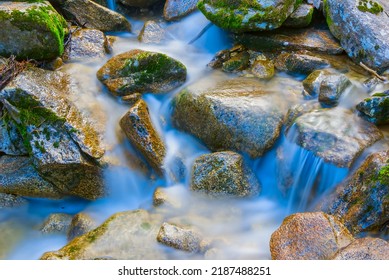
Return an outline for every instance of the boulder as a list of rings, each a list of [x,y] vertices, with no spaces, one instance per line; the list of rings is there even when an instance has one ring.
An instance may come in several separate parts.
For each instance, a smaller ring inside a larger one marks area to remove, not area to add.
[[[287,127],[287,137],[292,141],[321,158],[326,162],[333,164],[339,167],[350,167],[363,150],[371,145],[383,137],[382,133],[372,124],[355,115],[349,110],[342,108],[336,108],[332,109],[321,109],[312,111],[301,115],[296,118],[292,124]]]
[[[264,85],[255,79],[239,78],[220,82],[214,86],[211,82],[211,86],[205,81],[201,81],[188,87],[175,96],[173,103],[173,122],[176,127],[197,137],[209,148],[213,151],[229,150],[247,153],[253,158],[261,156],[264,152],[272,147],[279,135],[285,114],[283,106],[288,106],[286,98],[269,91]]]
[[[346,0],[342,1],[334,0],[326,0],[324,3],[324,9],[328,26],[332,34],[339,40],[341,45],[348,55],[357,63],[361,62],[373,69],[379,72],[383,72],[389,68],[389,43],[387,39],[389,36],[388,21],[388,17],[380,3],[382,1],[368,0]]]
[[[187,15],[197,9],[197,4],[199,0],[166,0],[163,13],[163,16],[165,20],[170,21],[177,20]]]
[[[143,155],[146,160],[159,174],[163,174],[163,169],[164,159],[166,155],[166,149],[165,145],[152,123],[146,103],[141,99],[134,104],[124,116],[120,119],[120,126],[133,146]]]
[[[300,28],[308,26],[311,23],[314,10],[314,6],[306,4],[301,4],[287,19],[284,23],[283,26],[291,27],[296,28]]]
[[[160,229],[161,219],[158,215],[150,214],[144,210],[131,211],[116,213],[108,219],[100,226],[93,230],[73,240],[58,251],[45,253],[41,258],[46,260],[55,259],[122,259],[145,260],[155,259],[157,260],[166,259],[166,255],[163,252],[156,239],[157,234]]]
[[[320,85],[319,94],[318,99],[323,107],[328,107],[337,106],[339,99],[346,89],[351,86],[351,82],[346,76],[342,74],[336,75],[329,75],[324,78]]]
[[[378,238],[364,237],[366,238],[357,239],[347,246],[338,251],[333,258],[335,260],[389,260],[389,243],[382,239]]]
[[[381,93],[377,93],[370,97],[365,99],[359,103],[356,107],[363,117],[369,121],[378,125],[389,124],[389,91]]]
[[[67,233],[67,237],[69,241],[73,240],[75,238],[85,234],[90,231],[96,228],[96,222],[87,214],[83,213],[79,213],[75,215],[74,215],[69,226],[69,229]]]
[[[201,235],[193,229],[189,229],[179,226],[165,222],[162,225],[157,236],[157,241],[167,246],[172,247],[176,249],[195,253],[199,251],[200,247],[200,243],[202,239]]]
[[[137,93],[166,93],[180,86],[186,81],[187,71],[185,66],[178,61],[164,54],[136,49],[131,51],[120,54],[110,59],[97,73],[98,79],[104,83],[113,94],[121,96]]]
[[[300,74],[307,75],[311,73],[316,70],[325,68],[331,66],[327,60],[310,55],[304,54],[294,53],[289,54],[281,54],[277,59],[276,65],[278,66],[279,70],[284,69],[291,74]],[[280,67],[279,65],[283,65]]]
[[[149,20],[145,22],[143,27],[138,37],[138,40],[143,43],[150,44],[159,44],[167,40],[167,35],[163,25],[162,24],[152,20]]]
[[[355,234],[370,231],[379,232],[384,229],[388,221],[389,205],[389,164],[388,166],[389,155],[388,151],[374,153],[369,156],[358,169],[353,172],[344,182],[339,185],[317,205],[316,209],[320,210],[335,216],[342,220],[349,230]]]
[[[194,161],[192,170],[190,186],[191,190],[204,193],[213,197],[251,197],[256,195],[259,193],[260,187],[258,180],[254,174],[244,161],[242,156],[234,152],[216,152],[218,153],[206,154],[199,157]]]
[[[277,230],[271,235],[270,246],[271,256],[273,260],[324,260],[329,259],[340,249],[348,245],[354,240],[348,229],[334,217],[321,212],[309,212],[305,213],[299,213],[288,216]]]
[[[295,0],[271,0],[267,1],[247,0],[200,0],[197,5],[200,11],[212,22],[221,28],[236,32],[261,31],[279,28],[292,12],[293,12],[299,1]]]
[[[0,209],[9,208],[19,207],[27,204],[28,203],[27,200],[21,197],[10,194],[4,193],[0,193]]]
[[[265,58],[266,59],[256,59],[253,64],[251,68],[251,73],[256,77],[262,79],[269,79],[273,77],[275,73],[274,65],[272,61]]]
[[[250,60],[250,56],[248,52],[247,51],[243,51],[241,52],[233,53],[229,59],[222,64],[222,70],[225,72],[230,73],[234,73],[242,71],[248,68],[249,66]]]
[[[7,56],[13,55],[20,59],[50,60],[62,55],[64,48],[64,38],[67,32],[67,24],[63,17],[52,7],[50,3],[46,1],[34,2],[28,1],[22,2],[0,1],[0,24],[2,27],[0,30],[0,55]]]
[[[27,150],[24,146],[22,138],[15,125],[10,121],[9,122],[10,117],[6,113],[3,115],[0,109],[0,152],[9,155],[26,155],[28,154]]]
[[[53,213],[55,214],[50,214],[48,218],[44,221],[40,228],[40,232],[47,234],[59,233],[66,234],[70,226],[72,220],[72,216],[68,214],[62,213]]]

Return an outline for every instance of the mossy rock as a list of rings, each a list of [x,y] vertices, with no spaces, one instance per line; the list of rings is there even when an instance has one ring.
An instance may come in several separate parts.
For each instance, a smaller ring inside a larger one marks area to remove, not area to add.
[[[356,107],[362,115],[366,119],[371,122],[380,125],[389,124],[389,91],[386,93],[378,93],[374,94],[371,98],[367,98],[360,102]]]
[[[2,27],[0,31],[0,55],[9,56],[13,55],[20,59],[50,60],[62,55],[64,48],[64,38],[67,33],[67,24],[63,17],[53,8],[49,2],[45,1],[37,2],[0,2],[0,23]]]
[[[295,28],[299,28],[308,26],[311,22],[313,17],[314,9],[315,8],[311,5],[305,4],[301,4],[288,18],[284,23],[283,26],[291,27]]]

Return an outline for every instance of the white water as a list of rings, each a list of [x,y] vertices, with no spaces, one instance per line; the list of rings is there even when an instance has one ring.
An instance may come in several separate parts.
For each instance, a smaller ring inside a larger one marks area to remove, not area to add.
[[[178,166],[172,159],[179,154],[186,168],[185,177],[176,183],[171,177],[157,178],[152,174],[136,169],[129,161],[127,156],[131,149],[128,143],[118,136],[118,122],[122,115],[128,110],[128,106],[113,98],[96,78],[95,73],[106,61],[108,57],[95,63],[83,64],[69,64],[64,67],[64,71],[75,74],[85,95],[85,103],[94,104],[101,109],[106,118],[106,137],[112,148],[107,153],[119,163],[106,171],[105,178],[107,187],[111,192],[108,197],[94,202],[73,199],[56,201],[42,200],[32,200],[27,207],[0,212],[0,221],[11,220],[18,224],[22,229],[17,229],[21,234],[14,246],[4,258],[9,259],[37,259],[45,252],[59,249],[66,244],[66,237],[62,235],[42,235],[38,229],[43,220],[51,213],[61,212],[75,214],[81,211],[88,213],[100,223],[116,212],[141,208],[152,209],[152,195],[156,187],[162,186],[184,206],[178,209],[161,209],[167,219],[180,219],[184,218],[203,231],[207,236],[222,239],[219,249],[211,258],[248,259],[270,259],[269,245],[270,235],[280,224],[285,216],[293,212],[309,210],[312,203],[320,194],[333,187],[347,176],[348,171],[326,163],[309,152],[290,142],[282,135],[274,147],[261,158],[254,160],[246,159],[262,183],[262,195],[256,199],[221,201],[211,201],[193,195],[188,189],[191,166],[196,157],[209,151],[196,139],[177,130],[171,125],[170,114],[170,100],[180,89],[165,95],[157,95],[147,94],[143,96],[148,105],[153,122],[167,145],[168,151],[166,166],[174,173]],[[136,36],[142,26],[142,21],[133,21],[134,34],[120,34],[114,46],[112,56],[136,48],[164,53],[179,60],[188,67],[188,79],[185,86],[210,75],[210,71],[205,66],[217,51],[231,46],[227,34],[214,26],[192,45],[186,44],[192,39],[209,23],[200,13],[195,13],[181,21],[170,25],[168,30],[174,39],[161,46],[145,45],[138,43]],[[200,258],[200,257],[166,249],[170,258]],[[289,174],[293,181],[287,185],[283,179]],[[279,89],[283,87],[273,82],[268,85]]]

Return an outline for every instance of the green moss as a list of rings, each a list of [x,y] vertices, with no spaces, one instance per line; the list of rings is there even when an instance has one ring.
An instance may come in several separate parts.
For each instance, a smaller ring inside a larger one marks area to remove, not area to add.
[[[381,168],[378,174],[378,176],[377,178],[380,183],[384,185],[389,185],[389,165],[385,165],[385,166]]]
[[[147,231],[150,230],[151,226],[150,223],[145,222],[141,224],[141,228]]]
[[[377,93],[373,94],[373,97],[389,97],[387,94],[383,93]]]
[[[364,12],[368,12],[374,14],[378,14],[384,11],[383,7],[381,5],[374,1],[368,0],[359,0],[357,8],[361,11]]]
[[[55,143],[54,141],[53,147],[55,148],[59,148],[59,144],[60,145],[58,141],[56,141]]]

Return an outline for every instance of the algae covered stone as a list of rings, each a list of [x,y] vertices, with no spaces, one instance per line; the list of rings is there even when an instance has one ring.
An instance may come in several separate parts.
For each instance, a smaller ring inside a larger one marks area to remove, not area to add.
[[[129,95],[135,93],[166,93],[180,86],[186,81],[187,71],[185,66],[180,62],[164,54],[160,53],[145,51],[136,49],[134,50],[120,54],[110,59],[97,73],[98,79],[104,83],[113,94],[120,96]]]
[[[361,113],[361,115],[369,121],[376,124],[380,125],[389,123],[389,91],[375,94],[371,97],[367,98],[362,101],[356,106],[357,110]]]
[[[64,48],[64,38],[67,32],[67,24],[63,17],[52,7],[50,3],[46,1],[34,2],[22,2],[0,1],[0,23],[2,27],[0,30],[0,55],[7,56],[13,55],[21,59],[51,60],[63,54]]]
[[[294,10],[297,5],[301,2],[297,0],[200,0],[198,3],[199,10],[212,22],[222,28],[236,32],[258,31],[265,30],[271,30],[280,27],[283,23]]]

